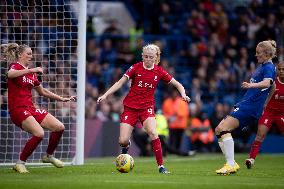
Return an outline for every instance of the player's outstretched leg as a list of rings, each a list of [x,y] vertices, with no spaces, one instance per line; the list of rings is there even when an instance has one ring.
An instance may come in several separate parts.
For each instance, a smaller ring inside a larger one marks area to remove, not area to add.
[[[230,132],[228,131],[222,131],[219,136],[216,136],[222,140],[219,140],[219,145],[222,151],[225,156],[226,160],[226,164],[220,169],[216,170],[216,173],[220,175],[227,175],[235,173],[240,168],[238,164],[235,162],[234,157],[234,142]]]

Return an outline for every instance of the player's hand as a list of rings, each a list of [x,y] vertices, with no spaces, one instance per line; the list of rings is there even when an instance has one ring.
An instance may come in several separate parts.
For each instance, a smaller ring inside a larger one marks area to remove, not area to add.
[[[107,96],[104,95],[100,96],[97,100],[98,105],[101,101],[102,101],[106,99],[106,97]]]
[[[251,83],[245,82],[243,82],[241,86],[241,88],[242,88],[246,89],[251,88]]]
[[[68,98],[62,98],[63,103],[64,102],[73,101],[75,102],[77,99],[77,97],[76,96],[72,96]]]
[[[43,68],[41,67],[35,67],[37,68],[32,68],[29,70],[33,73],[43,74]]]
[[[185,102],[189,103],[191,100],[188,96],[184,95],[186,96],[182,96],[182,98]]]

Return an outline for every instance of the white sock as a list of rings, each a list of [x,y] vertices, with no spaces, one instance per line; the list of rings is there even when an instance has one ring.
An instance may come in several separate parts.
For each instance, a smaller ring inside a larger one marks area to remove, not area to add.
[[[224,155],[225,155],[224,150],[224,144],[222,139],[220,139],[222,138],[218,139],[218,143],[221,150]]]
[[[159,170],[162,166],[164,169],[164,166],[163,165],[159,165],[158,168]]]
[[[232,166],[234,166],[234,161],[235,163],[234,156],[234,142],[232,137],[231,136],[229,137],[223,138],[224,152],[227,163],[228,164]]]

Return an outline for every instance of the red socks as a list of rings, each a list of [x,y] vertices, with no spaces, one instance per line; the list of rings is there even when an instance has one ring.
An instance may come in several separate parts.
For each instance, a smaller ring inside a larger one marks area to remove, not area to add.
[[[50,136],[49,141],[48,147],[46,152],[48,153],[46,154],[52,155],[54,152],[56,148],[57,147],[62,135],[64,131],[65,130],[60,130],[62,131],[51,132]]]
[[[262,142],[258,141],[254,141],[251,147],[250,154],[250,158],[255,159],[259,152]]]
[[[155,155],[157,164],[159,165],[157,166],[163,165],[162,149],[160,139],[158,138],[154,140],[152,140],[152,149]]]
[[[41,141],[42,139],[42,137],[40,137],[34,136],[30,138],[25,145],[25,146],[22,151],[20,155],[20,160],[25,162],[27,159],[32,153],[36,148]]]
[[[20,155],[20,160],[25,162],[28,158],[33,152],[41,141],[42,141],[42,137],[33,136],[26,142],[25,146],[22,151]],[[55,150],[64,131],[65,130],[60,130],[62,131],[52,132],[50,135],[49,144],[47,150],[47,154],[52,155]]]

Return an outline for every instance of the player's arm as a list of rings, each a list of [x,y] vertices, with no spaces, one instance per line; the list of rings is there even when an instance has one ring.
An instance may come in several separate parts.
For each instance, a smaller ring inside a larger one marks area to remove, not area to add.
[[[68,101],[76,101],[76,96],[73,96],[66,98],[60,96],[42,87],[42,85],[38,85],[40,86],[36,86],[35,89],[38,93],[38,94],[47,98],[59,101],[67,102]]]
[[[183,100],[187,102],[190,102],[191,99],[186,95],[185,90],[181,83],[180,84],[177,80],[176,81],[173,77],[170,83],[172,85],[177,89],[182,97]]]
[[[41,74],[43,73],[43,69],[40,67],[35,67],[37,68],[26,69],[20,70],[10,69],[7,73],[7,77],[10,78],[14,78],[30,73],[41,73]]]
[[[125,84],[128,80],[128,78],[124,75],[123,77],[108,89],[105,94],[104,94],[98,98],[97,103],[99,103],[107,98],[107,95],[108,97],[111,93],[112,94],[122,87],[124,83]]]
[[[269,78],[266,78],[260,82],[256,83],[252,83],[244,82],[242,83],[241,87],[246,89],[251,88],[256,88],[263,89],[268,88],[273,84],[273,80]]]

